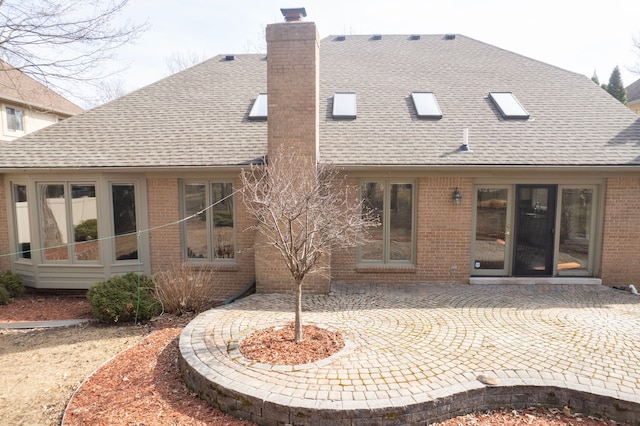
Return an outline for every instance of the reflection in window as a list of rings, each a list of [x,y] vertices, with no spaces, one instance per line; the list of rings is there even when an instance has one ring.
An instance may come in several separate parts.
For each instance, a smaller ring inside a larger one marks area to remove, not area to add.
[[[40,204],[40,212],[42,245],[44,250],[44,259],[48,261],[68,260],[67,235],[66,222],[67,212],[65,200],[65,186],[62,184],[39,184]]]
[[[369,236],[370,241],[362,245],[359,250],[359,257],[361,261],[374,261],[383,263],[398,262],[404,263],[414,261],[413,202],[413,183],[395,183],[387,181],[378,181],[376,182],[365,182],[362,187],[361,194],[364,201],[364,207],[380,218],[382,226],[373,229]]]
[[[135,188],[133,184],[114,184],[111,186],[113,213],[113,221],[115,240],[115,256],[116,260],[121,260],[138,259],[137,242],[137,229],[135,199]]]
[[[73,239],[76,244],[73,245],[74,259],[80,261],[99,261],[98,224],[97,217],[96,190],[94,185],[71,185],[72,203],[72,220],[74,232]]]
[[[589,247],[592,236],[591,223],[593,200],[593,190],[588,188],[566,188],[562,190],[561,211],[560,238],[558,261],[558,273],[566,272],[570,273],[581,272],[587,272],[589,269]]]
[[[507,218],[507,204],[508,190],[504,188],[477,188],[475,249],[474,260],[474,269],[495,269],[500,270],[505,268],[505,234]]]
[[[24,131],[23,124],[23,114],[21,110],[13,109],[15,108],[6,107],[7,125],[7,129],[11,131]]]
[[[184,201],[186,217],[190,218],[185,222],[186,244],[188,248],[187,258],[208,258],[207,229],[207,212],[202,210],[207,206],[206,197],[206,184],[189,184],[185,185]]]
[[[235,249],[234,242],[233,197],[230,196],[233,191],[231,183],[212,183],[211,190],[213,221],[213,235],[214,241],[213,246],[214,250],[213,255],[214,259],[234,258]]]
[[[371,212],[373,217],[378,217],[381,224],[384,224],[384,184],[381,182],[367,182],[363,185],[362,194],[362,198],[364,202],[364,208]],[[360,249],[360,259],[367,261],[373,260],[380,261],[384,260],[383,254],[384,236],[384,226],[370,228],[369,241],[363,244]]]
[[[13,187],[14,214],[18,249],[18,258],[31,259],[31,254],[30,250],[31,248],[30,228],[29,217],[29,209],[27,197],[26,185],[14,184]]]
[[[183,207],[184,215],[188,218],[184,223],[183,229],[186,246],[186,258],[195,260],[230,259],[235,259],[235,236],[234,223],[233,188],[232,183],[226,182],[210,182],[206,183],[186,183],[183,188]]]

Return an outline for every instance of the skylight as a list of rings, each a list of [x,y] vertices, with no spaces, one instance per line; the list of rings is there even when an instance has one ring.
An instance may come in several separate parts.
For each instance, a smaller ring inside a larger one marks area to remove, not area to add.
[[[268,111],[267,110],[267,94],[261,92],[257,97],[253,105],[249,114],[249,119],[266,119]]]
[[[356,109],[356,93],[335,93],[333,103],[333,118],[356,118],[357,114]]]
[[[440,109],[437,101],[434,94],[430,92],[414,92],[413,91],[411,95],[417,112],[418,117],[425,118],[442,118],[442,113]]]
[[[529,115],[514,95],[510,92],[490,92],[490,97],[501,113],[504,118],[519,118],[528,119]]]

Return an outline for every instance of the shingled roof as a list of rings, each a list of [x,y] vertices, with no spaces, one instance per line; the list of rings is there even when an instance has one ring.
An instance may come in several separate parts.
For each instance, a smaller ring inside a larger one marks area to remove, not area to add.
[[[628,102],[631,102],[640,100],[640,78],[633,83],[626,87],[627,99]]]
[[[77,114],[84,110],[49,88],[6,63],[0,60],[0,99],[16,104],[35,108],[42,111],[53,112],[65,116],[69,116]]]
[[[345,167],[394,166],[437,167],[479,166],[640,166],[640,121],[637,116],[602,90],[588,78],[463,36],[425,35],[418,37],[402,35],[384,35],[380,37],[365,36],[327,37],[321,41],[320,52],[320,158]],[[0,168],[203,168],[241,165],[266,155],[267,147],[267,121],[249,120],[248,113],[257,94],[266,91],[266,61],[264,55],[236,55],[233,61],[221,55],[130,94],[110,103],[0,146]],[[488,96],[490,92],[512,92],[531,116],[527,119],[504,119]],[[411,97],[411,92],[433,92],[444,115],[440,119],[418,118]],[[344,120],[331,117],[334,92],[355,92],[357,96],[357,118]],[[464,128],[468,129],[471,152],[460,152]]]

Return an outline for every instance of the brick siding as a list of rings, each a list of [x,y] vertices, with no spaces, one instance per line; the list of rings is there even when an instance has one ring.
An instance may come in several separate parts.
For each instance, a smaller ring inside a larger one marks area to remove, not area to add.
[[[234,196],[235,209],[234,226],[236,234],[236,264],[217,265],[213,263],[204,264],[203,268],[209,269],[215,276],[215,283],[220,289],[216,297],[225,298],[238,293],[252,282],[255,275],[254,270],[253,231],[246,230],[251,226],[250,219],[242,203],[242,195],[238,194]],[[178,221],[180,216],[179,178],[150,178],[147,180],[148,196],[149,224],[151,228]],[[181,242],[181,225],[175,224],[150,231],[151,270],[152,274],[184,263]],[[241,183],[239,178],[232,180],[235,188],[240,187]]]
[[[606,186],[602,252],[601,278],[605,285],[626,285],[633,283],[637,286],[640,282],[640,276],[638,265],[640,254],[640,177],[607,178]]]
[[[416,180],[417,189],[416,228],[416,266],[357,266],[357,249],[353,248],[334,253],[332,258],[331,269],[333,279],[353,283],[412,283],[417,282],[440,283],[468,283],[472,217],[471,211],[472,199],[472,179],[452,177],[423,177]],[[456,187],[461,194],[463,199],[460,205],[453,205],[452,195]],[[357,185],[357,180],[350,179],[348,185]]]

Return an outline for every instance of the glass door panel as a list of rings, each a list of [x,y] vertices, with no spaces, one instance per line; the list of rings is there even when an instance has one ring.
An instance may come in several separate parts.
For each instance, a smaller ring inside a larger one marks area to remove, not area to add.
[[[475,228],[473,275],[507,275],[511,241],[510,236],[511,223],[509,219],[508,209],[509,203],[509,187],[494,188],[480,187],[476,189]]]
[[[516,200],[516,222],[514,275],[519,276],[551,276],[553,272],[556,191],[556,185],[518,185]]]
[[[593,197],[593,188],[563,188],[561,192],[560,223],[560,229],[557,264],[558,275],[587,275],[591,274],[589,258],[592,239]]]

